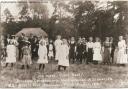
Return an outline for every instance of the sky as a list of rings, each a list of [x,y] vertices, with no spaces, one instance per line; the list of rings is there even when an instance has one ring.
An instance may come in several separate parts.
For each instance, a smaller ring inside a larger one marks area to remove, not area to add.
[[[19,15],[18,14],[20,10],[20,9],[21,8],[17,7],[17,3],[16,3],[18,0],[0,0],[2,2],[1,5],[1,14],[2,18],[0,19],[4,19],[5,18],[4,13],[3,13],[6,8],[8,8],[13,16],[15,17]],[[48,17],[50,18],[52,16],[54,9],[54,8],[50,2],[46,2],[48,3],[43,3],[47,5],[48,13],[49,14]],[[100,0],[100,2],[98,6],[98,7],[102,7],[106,5],[106,1],[102,0]],[[34,0],[32,1],[36,1],[38,0]],[[66,1],[68,4],[68,0]],[[46,0],[41,0],[44,1]],[[21,1],[23,0],[20,0]],[[13,2],[13,3],[12,4],[12,2]],[[64,14],[65,14],[65,13],[64,12]],[[67,12],[67,14],[68,14],[68,13]]]
[[[9,9],[11,13],[14,17],[18,16],[18,14],[20,10],[19,6],[18,8],[17,6],[18,2],[17,4],[17,0],[4,0],[6,1],[2,1],[1,6],[1,15],[3,18],[4,19],[5,18],[4,13],[4,11],[7,7]],[[48,10],[49,12],[48,11],[49,15],[48,17],[51,17],[54,10],[54,9],[51,3],[47,2],[48,3],[42,3],[46,5],[47,5]],[[2,0],[0,0],[0,1],[1,1]]]

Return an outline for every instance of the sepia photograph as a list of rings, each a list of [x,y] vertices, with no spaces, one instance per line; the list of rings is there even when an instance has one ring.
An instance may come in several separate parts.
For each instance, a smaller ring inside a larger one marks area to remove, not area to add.
[[[102,0],[0,0],[0,88],[128,88],[128,1]]]

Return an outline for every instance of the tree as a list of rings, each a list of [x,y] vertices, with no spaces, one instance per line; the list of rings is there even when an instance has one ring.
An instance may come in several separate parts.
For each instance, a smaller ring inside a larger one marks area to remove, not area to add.
[[[93,35],[93,29],[92,28],[94,24],[95,17],[93,13],[94,13],[94,6],[92,2],[90,1],[81,2],[83,1],[77,1],[79,2],[76,2],[75,6],[76,4],[76,6],[74,14],[75,20],[75,25],[78,32],[78,35],[84,36],[88,36],[88,34],[91,35]]]
[[[45,29],[46,32],[48,32],[48,21],[49,23],[48,13],[47,6],[42,3],[38,2],[40,3],[37,2],[37,3],[30,2],[32,1],[30,0],[25,1],[28,3],[18,3],[18,7],[21,8],[22,8],[22,9],[19,14],[21,19],[22,20],[18,23],[22,23],[27,24],[23,26],[25,27],[40,27],[44,29]]]
[[[74,27],[74,18],[73,13],[74,11],[72,7],[71,8],[71,3],[66,1],[60,1],[54,0],[53,2],[52,0],[53,7],[54,5],[54,10],[53,15],[50,19],[49,27],[49,31],[51,38],[55,37],[57,34],[61,34],[64,38],[66,36],[68,37],[72,36],[76,36],[76,29]]]
[[[14,20],[14,18],[8,8],[7,7],[4,11],[4,15],[6,16],[6,22],[9,22]]]
[[[113,16],[114,20],[113,24],[114,22],[113,27],[113,34],[117,33],[116,34],[116,36],[122,35],[126,35],[128,32],[128,25],[127,27],[128,21],[128,2],[126,1],[113,1],[115,2],[108,2],[112,4],[111,5],[113,6]]]

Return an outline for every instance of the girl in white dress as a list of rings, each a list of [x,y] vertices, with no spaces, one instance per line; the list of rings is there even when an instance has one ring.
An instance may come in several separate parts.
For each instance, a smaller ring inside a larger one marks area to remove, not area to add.
[[[93,60],[96,64],[100,62],[102,62],[102,58],[101,49],[101,45],[100,40],[97,36],[96,38],[96,42],[94,42],[93,47],[93,53],[94,51],[93,56]]]
[[[44,71],[45,67],[45,64],[48,63],[47,51],[46,42],[43,38],[39,41],[39,45],[38,54],[39,58],[37,62],[39,65],[39,70],[43,69]]]
[[[55,60],[59,60],[60,59],[60,55],[61,51],[60,48],[62,44],[61,36],[59,34],[57,37],[57,41],[56,39],[54,44],[55,46]]]
[[[69,64],[69,48],[68,43],[66,39],[63,39],[63,42],[60,48],[61,52],[60,54],[60,58],[58,62],[58,68],[59,72],[62,66],[63,67],[65,71],[67,66],[68,68]]]
[[[118,49],[117,62],[117,64],[124,64],[128,63],[127,59],[126,48],[126,43],[124,39],[123,40],[123,36],[119,36]]]
[[[53,48],[54,49],[52,40],[50,40],[48,50],[49,51],[48,54],[49,59],[52,60],[54,56],[53,52]]]
[[[16,63],[16,49],[15,45],[14,45],[12,40],[11,39],[8,45],[7,44],[6,53],[7,51],[6,63],[7,63],[6,66],[9,64],[11,64],[11,67],[13,67],[13,64]]]
[[[15,46],[16,48],[16,58],[18,61],[19,55],[18,56],[19,53],[18,46],[18,42],[15,35],[12,35],[12,39],[11,40]]]

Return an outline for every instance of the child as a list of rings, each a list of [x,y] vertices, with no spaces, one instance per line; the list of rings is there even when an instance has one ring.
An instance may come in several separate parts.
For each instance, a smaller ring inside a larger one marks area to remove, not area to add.
[[[66,39],[63,39],[63,42],[60,49],[61,51],[60,56],[61,56],[58,62],[58,69],[60,72],[60,68],[63,67],[65,71],[67,66],[68,68],[69,64],[69,48],[68,43]]]
[[[22,68],[22,69],[26,68],[24,69],[29,69],[29,65],[32,64],[31,56],[31,52],[30,43],[29,41],[25,41],[25,43],[22,49],[23,54],[22,63],[23,63]]]
[[[13,64],[16,63],[16,48],[14,44],[13,45],[13,41],[10,40],[9,44],[8,44],[6,49],[7,53],[6,62],[6,68],[8,64],[11,64],[11,67],[13,67]]]
[[[54,41],[50,40],[48,50],[49,51],[48,54],[49,59],[52,60],[54,56],[53,51],[54,47],[53,46],[53,42]]]
[[[46,42],[43,38],[42,36],[42,38],[39,42],[39,47],[38,54],[39,58],[37,62],[39,65],[39,69],[40,71],[43,67],[43,72],[45,68],[45,64],[48,63],[47,52]]]

